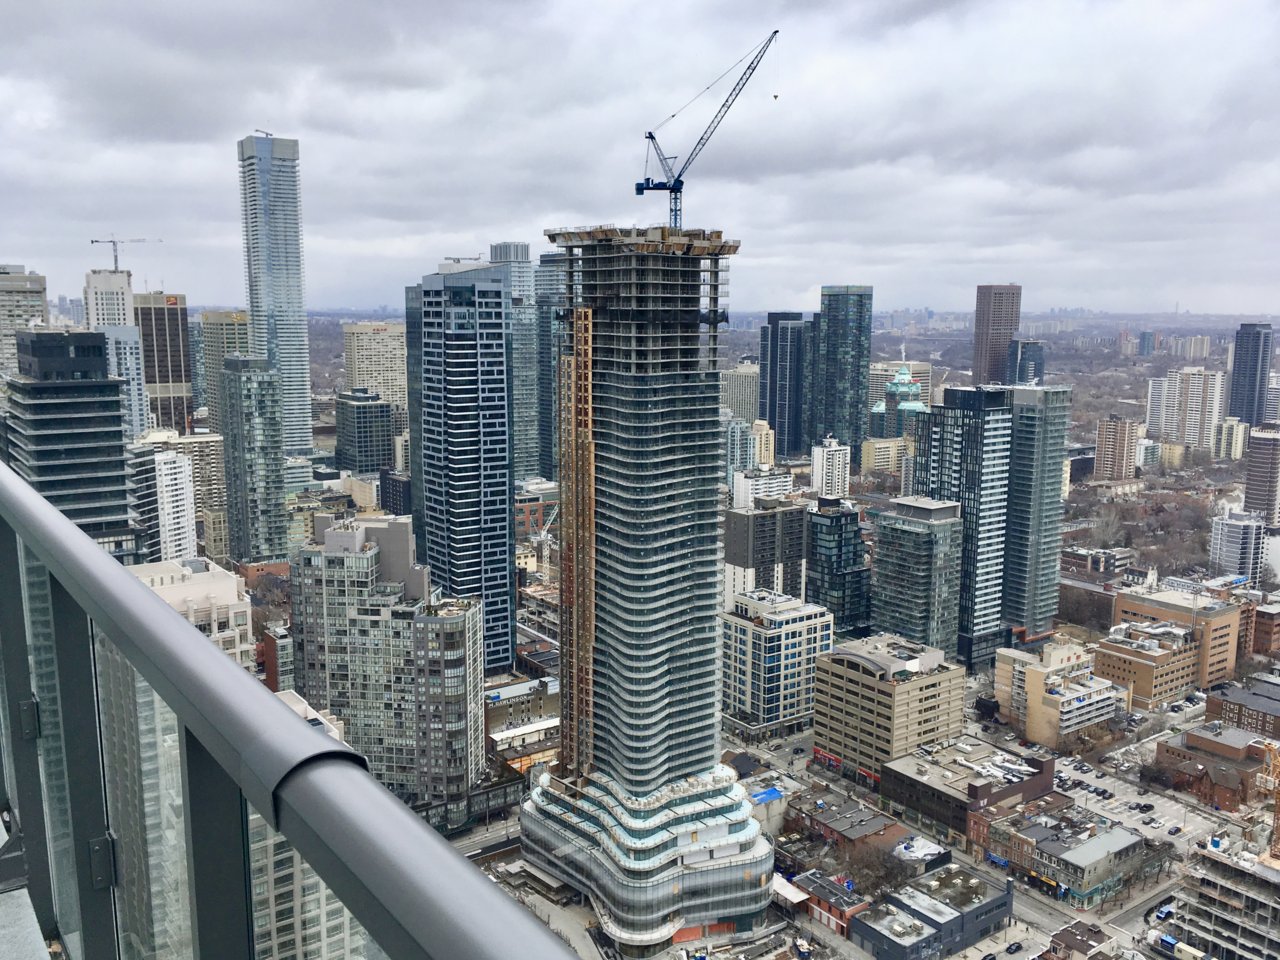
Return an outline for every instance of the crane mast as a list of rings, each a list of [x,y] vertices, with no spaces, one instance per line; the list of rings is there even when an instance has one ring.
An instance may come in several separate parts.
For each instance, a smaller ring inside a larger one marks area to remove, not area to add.
[[[775,29],[761,44],[677,172],[672,163],[676,156],[665,154],[652,131],[647,132],[645,136],[662,169],[665,180],[657,180],[647,177],[635,184],[636,195],[641,196],[649,190],[667,191],[669,195],[669,226],[675,229],[682,228],[682,198],[685,174],[700,154],[756,70],[778,33]]]

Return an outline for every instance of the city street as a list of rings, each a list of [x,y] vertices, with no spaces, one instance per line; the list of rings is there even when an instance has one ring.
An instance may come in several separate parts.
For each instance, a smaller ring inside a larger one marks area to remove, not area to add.
[[[506,820],[496,820],[487,825],[479,825],[461,836],[451,839],[451,844],[465,856],[471,857],[491,847],[499,850],[502,846],[518,843],[520,832],[519,822],[513,809]]]

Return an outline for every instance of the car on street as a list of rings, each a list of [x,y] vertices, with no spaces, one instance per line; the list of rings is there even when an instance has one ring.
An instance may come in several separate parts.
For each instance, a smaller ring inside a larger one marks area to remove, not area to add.
[[[1155,822],[1155,818],[1151,816],[1147,816],[1141,820],[1141,824],[1145,826],[1149,826]]]
[[[1102,771],[1097,771],[1095,775],[1097,779],[1104,779],[1106,774]]]
[[[1154,804],[1148,803],[1141,803],[1139,809],[1144,813],[1149,813],[1154,810]]]
[[[806,752],[804,747],[797,746],[797,747],[793,748],[792,754],[796,755],[800,755]]]
[[[997,956],[993,953],[989,953],[982,958],[982,960],[997,960]]]
[[[1023,944],[1020,942],[1015,942],[1008,945],[1004,951],[1008,954],[1013,954],[1023,950]]]
[[[1172,836],[1176,836],[1182,832],[1182,828],[1176,825],[1168,829],[1168,835]]]
[[[1140,809],[1142,805],[1139,801],[1135,801],[1128,804],[1128,809],[1132,811],[1136,811]]]

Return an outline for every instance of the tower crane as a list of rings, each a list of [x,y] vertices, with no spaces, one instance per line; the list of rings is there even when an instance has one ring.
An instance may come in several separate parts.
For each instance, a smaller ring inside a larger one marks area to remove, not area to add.
[[[662,169],[666,180],[655,180],[649,176],[635,184],[636,195],[641,196],[649,190],[661,190],[669,192],[669,226],[677,229],[682,226],[682,196],[685,173],[700,154],[755,71],[779,32],[775,29],[755,50],[747,66],[678,171],[672,165],[677,156],[665,154],[652,131],[647,132],[645,136]],[[677,114],[672,114],[668,121]]]
[[[1258,782],[1264,791],[1269,794],[1273,802],[1272,823],[1272,832],[1269,848],[1270,857],[1274,861],[1280,861],[1280,747],[1268,740],[1264,745],[1265,755],[1263,767]]]
[[[143,239],[139,238],[118,240],[113,237],[109,239],[91,239],[90,244],[110,244],[112,248],[113,262],[113,270],[119,271],[118,248],[120,244],[146,243],[151,242],[160,243],[164,241],[157,239]]]
[[[549,578],[550,558],[550,549],[554,539],[550,533],[550,529],[558,517],[560,508],[558,500],[538,533],[530,539],[539,544],[539,566],[538,570],[545,578]]]

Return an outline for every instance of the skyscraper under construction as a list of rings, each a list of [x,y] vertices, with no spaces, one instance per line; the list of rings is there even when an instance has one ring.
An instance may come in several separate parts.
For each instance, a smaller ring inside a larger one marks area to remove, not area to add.
[[[562,693],[562,755],[559,767],[538,776],[521,813],[525,856],[588,895],[604,930],[627,956],[652,956],[680,936],[704,936],[749,929],[760,921],[769,900],[773,855],[734,772],[718,762],[717,636],[719,532],[717,485],[723,472],[715,359],[716,329],[725,318],[721,295],[730,256],[739,246],[718,232],[689,229],[599,227],[546,233],[566,254],[566,292],[571,309],[569,345],[561,367]]]

